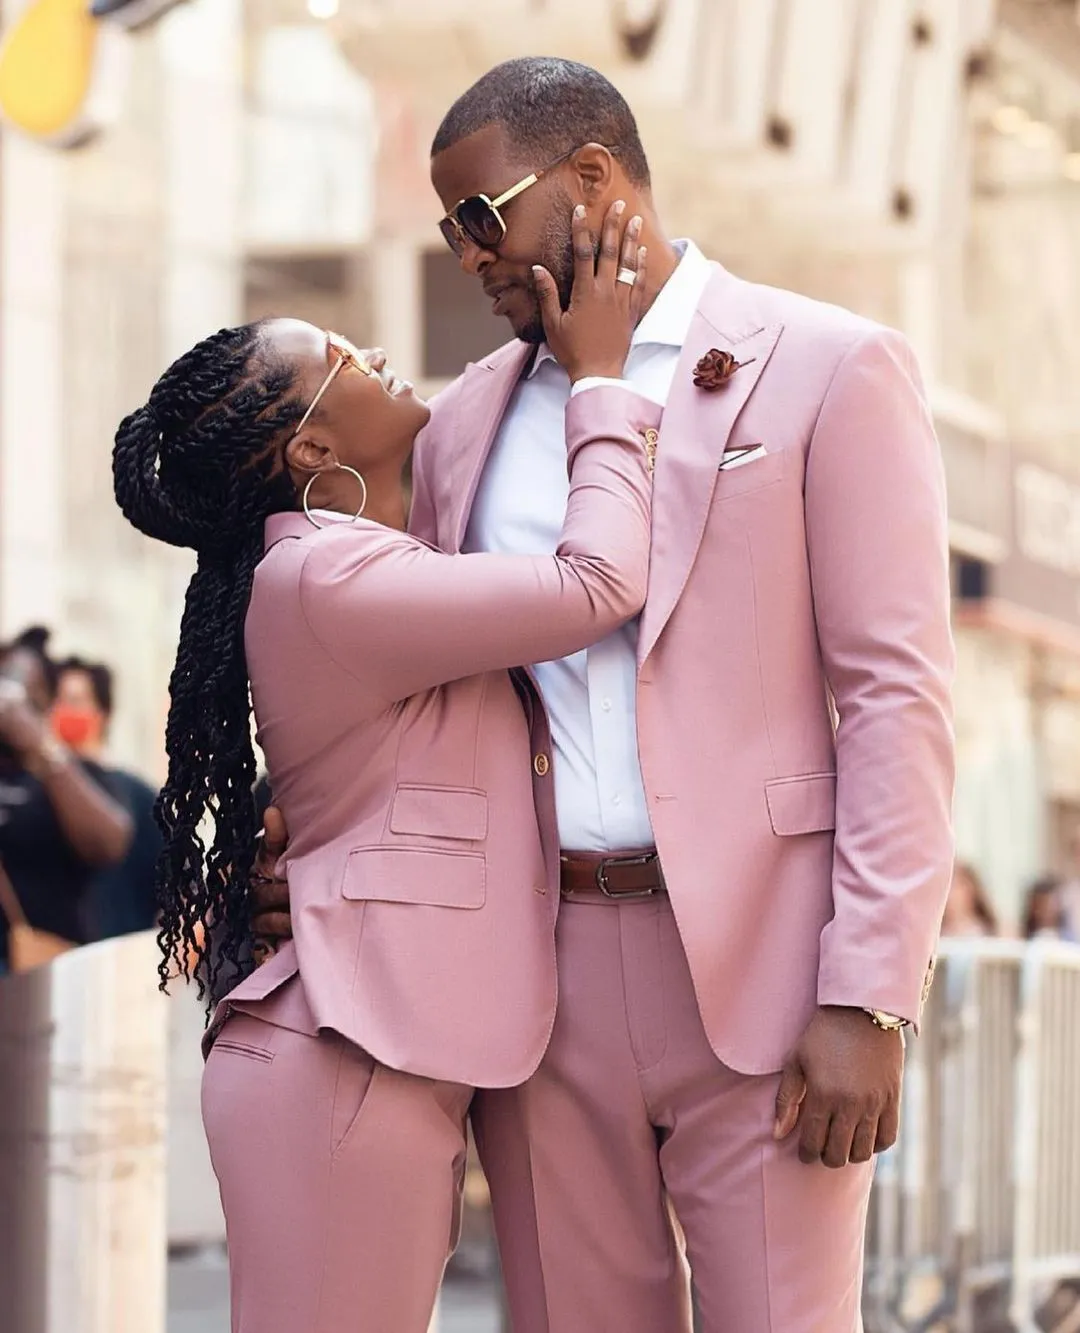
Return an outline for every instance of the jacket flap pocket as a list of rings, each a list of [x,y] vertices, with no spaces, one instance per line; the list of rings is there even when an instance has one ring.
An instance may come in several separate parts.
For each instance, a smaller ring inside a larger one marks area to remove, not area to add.
[[[486,894],[486,862],[483,854],[398,846],[374,846],[352,850],[347,861],[342,892],[345,899],[388,902],[467,909],[478,909],[484,905]]]
[[[832,772],[772,780],[765,784],[766,796],[773,832],[781,837],[835,829],[836,775]]]
[[[461,787],[402,784],[397,787],[390,818],[390,830],[394,833],[467,840],[483,840],[487,833],[487,794],[481,790]]]

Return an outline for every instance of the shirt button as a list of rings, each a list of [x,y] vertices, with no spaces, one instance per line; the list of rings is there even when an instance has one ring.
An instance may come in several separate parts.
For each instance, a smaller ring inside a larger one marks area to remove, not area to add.
[[[612,803],[615,807],[621,805],[621,795],[617,793],[612,797]]]
[[[601,703],[601,707],[604,712],[610,712],[612,708],[612,702],[610,698],[604,698]]]
[[[548,773],[550,769],[550,762],[546,754],[540,753],[535,756],[533,762],[534,771],[538,777],[545,777]]]

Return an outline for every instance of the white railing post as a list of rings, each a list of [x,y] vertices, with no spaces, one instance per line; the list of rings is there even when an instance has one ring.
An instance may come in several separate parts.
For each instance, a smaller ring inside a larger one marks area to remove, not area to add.
[[[72,951],[45,968],[0,980],[0,1284],[4,1333],[164,1333],[166,1265],[165,1170],[166,1004],[156,988],[156,946],[149,932]]]

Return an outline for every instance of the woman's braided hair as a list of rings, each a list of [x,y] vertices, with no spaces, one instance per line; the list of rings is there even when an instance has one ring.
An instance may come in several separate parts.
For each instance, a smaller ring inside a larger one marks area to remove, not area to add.
[[[187,590],[173,675],[166,738],[169,774],[154,811],[165,840],[155,874],[160,911],[161,985],[198,959],[199,994],[216,993],[218,976],[239,970],[249,938],[247,895],[257,830],[252,790],[257,772],[250,731],[250,694],[244,644],[244,627],[254,571],[263,551],[263,523],[269,513],[297,508],[296,492],[275,445],[301,418],[304,405],[291,395],[295,372],[272,355],[263,337],[262,323],[221,330],[196,345],[162,374],[145,405],[124,419],[116,433],[113,457],[114,491],[123,514],[147,536],[197,551],[198,564]],[[213,839],[207,850],[201,829],[207,814],[213,821]],[[214,950],[207,943],[213,926]]]

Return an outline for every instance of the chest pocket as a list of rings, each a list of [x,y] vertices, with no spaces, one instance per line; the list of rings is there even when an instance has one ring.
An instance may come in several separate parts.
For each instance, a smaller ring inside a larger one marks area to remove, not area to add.
[[[719,470],[716,488],[714,494],[714,504],[765,488],[782,480],[788,469],[790,449],[777,448],[775,452],[769,452],[765,456],[738,467],[730,467]]]
[[[488,804],[486,792],[474,788],[412,784],[402,784],[397,787],[391,811],[389,826],[391,833],[454,840],[481,841],[487,837]]]

